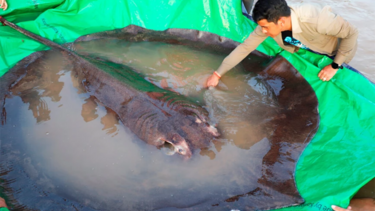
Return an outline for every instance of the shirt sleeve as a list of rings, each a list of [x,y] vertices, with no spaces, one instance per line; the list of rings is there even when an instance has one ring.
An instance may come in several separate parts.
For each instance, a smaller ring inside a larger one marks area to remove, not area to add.
[[[341,42],[339,44],[338,48],[337,53],[334,59],[334,62],[340,65],[343,64],[346,59],[352,52],[355,48],[358,36],[358,31],[355,27],[345,20],[340,16],[332,12],[331,7],[327,6],[323,8],[322,15],[319,17],[318,30],[319,33],[340,38],[341,38]]]
[[[1,206],[0,211],[9,211],[9,209],[4,207],[2,207]]]
[[[267,37],[262,31],[261,27],[257,26],[255,29],[244,42],[237,46],[223,61],[217,70],[217,72],[221,75],[223,75],[231,69],[238,64],[250,53],[258,47]]]

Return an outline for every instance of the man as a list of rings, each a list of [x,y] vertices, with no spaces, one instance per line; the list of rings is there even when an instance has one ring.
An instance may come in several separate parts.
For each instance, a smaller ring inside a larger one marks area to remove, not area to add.
[[[292,53],[296,52],[301,48],[306,48],[316,52],[330,56],[334,56],[334,60],[332,64],[328,65],[321,70],[318,76],[322,81],[329,81],[336,73],[341,68],[343,63],[349,63],[356,53],[358,32],[357,29],[346,21],[341,17],[333,13],[329,6],[321,7],[313,5],[305,4],[289,7],[285,0],[260,0],[255,4],[252,15],[253,19],[259,24],[256,28],[243,43],[236,47],[223,61],[219,68],[210,76],[206,82],[207,86],[215,86],[218,84],[220,77],[240,62],[270,35],[282,48]]]
[[[329,6],[321,7],[313,5],[305,4],[289,7],[285,0],[258,0],[254,7],[252,15],[254,20],[258,25],[245,41],[234,49],[229,56],[225,58],[219,68],[210,76],[206,82],[207,86],[216,86],[223,75],[241,61],[269,36],[273,38],[282,48],[292,53],[296,52],[301,48],[305,48],[334,58],[332,64],[326,66],[319,72],[318,77],[323,81],[329,81],[341,67],[342,63],[349,63],[356,53],[358,32],[356,28],[339,16],[333,13]],[[351,206],[346,209],[335,206],[331,206],[335,211],[368,210],[375,211],[375,199],[353,199],[350,204]],[[244,0],[246,8],[251,8],[253,0]]]

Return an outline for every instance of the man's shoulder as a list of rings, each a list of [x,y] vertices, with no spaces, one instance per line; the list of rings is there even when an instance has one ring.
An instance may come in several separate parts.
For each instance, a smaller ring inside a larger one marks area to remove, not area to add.
[[[324,7],[318,4],[308,3],[300,3],[298,4],[291,4],[289,5],[290,7],[295,13],[299,18],[318,18],[320,15]]]

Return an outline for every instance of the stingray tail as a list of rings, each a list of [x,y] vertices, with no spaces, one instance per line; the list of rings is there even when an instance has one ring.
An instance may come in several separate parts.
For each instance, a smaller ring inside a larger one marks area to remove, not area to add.
[[[1,16],[0,17],[0,21],[2,24],[10,27],[31,38],[32,39],[37,41],[52,48],[56,48],[60,50],[65,51],[71,52],[71,51],[54,42],[40,36],[22,28],[8,21]]]

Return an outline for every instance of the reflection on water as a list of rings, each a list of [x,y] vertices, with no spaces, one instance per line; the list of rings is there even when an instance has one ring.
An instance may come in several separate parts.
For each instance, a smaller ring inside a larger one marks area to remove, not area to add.
[[[94,120],[100,116],[97,114],[98,104],[95,98],[91,96],[90,96],[84,100],[85,102],[86,103],[82,104],[81,116],[82,116],[84,121],[87,122]],[[117,130],[116,124],[117,126],[119,123],[118,119],[115,112],[108,108],[104,108],[106,109],[106,113],[100,120],[100,122],[103,126],[102,130],[106,130],[107,134],[115,133]]]
[[[36,209],[49,210],[74,207],[81,210],[99,209],[104,210],[148,210],[166,207],[188,207],[207,202],[213,204],[227,198],[254,190],[259,186],[256,181],[262,177],[262,166],[263,158],[270,149],[270,142],[266,137],[272,133],[272,127],[267,128],[267,124],[277,113],[277,104],[271,91],[263,84],[258,76],[245,73],[240,66],[224,80],[224,90],[216,89],[204,92],[203,83],[224,55],[219,56],[195,51],[181,46],[173,46],[165,44],[157,44],[152,48],[146,43],[131,44],[127,43],[120,44],[116,41],[104,47],[100,42],[89,48],[80,47],[93,53],[104,52],[101,56],[137,67],[152,82],[161,87],[192,96],[200,101],[206,100],[206,108],[212,112],[212,119],[220,126],[223,136],[221,140],[214,140],[211,147],[196,151],[190,161],[185,161],[177,155],[167,156],[168,150],[161,150],[147,144],[140,140],[119,122],[114,112],[106,108],[86,93],[71,71],[72,67],[59,53],[50,52],[43,58],[28,67],[27,75],[10,90],[12,94],[6,101],[7,123],[1,127],[4,170],[9,172],[2,178],[10,181],[14,196],[20,204]],[[134,58],[125,53],[134,52]],[[261,68],[260,64],[254,64],[254,68]],[[106,51],[106,47],[114,52]]]
[[[12,92],[13,96],[19,96],[22,100],[22,102],[29,105],[28,109],[32,111],[33,115],[38,123],[42,121],[46,121],[50,120],[50,112],[48,105],[44,99],[47,97],[53,102],[57,102],[61,100],[61,96],[59,95],[65,83],[59,81],[60,74],[59,72],[63,64],[63,59],[59,59],[59,58],[52,54],[47,56],[46,61],[41,61],[39,69],[40,68],[51,71],[39,71],[35,68],[29,70],[27,76],[22,79],[22,83],[18,83],[12,87]]]
[[[86,99],[85,98],[85,102],[82,106],[81,116],[82,116],[85,122],[89,122],[96,119],[98,117],[97,110],[97,105],[95,101],[94,97],[90,97]]]

